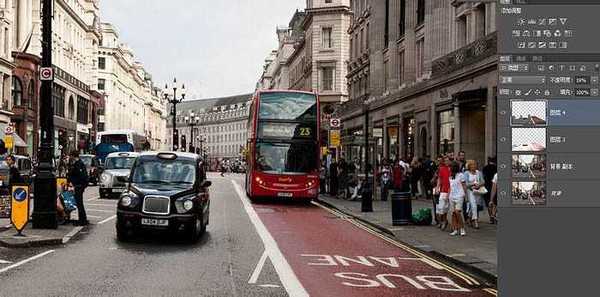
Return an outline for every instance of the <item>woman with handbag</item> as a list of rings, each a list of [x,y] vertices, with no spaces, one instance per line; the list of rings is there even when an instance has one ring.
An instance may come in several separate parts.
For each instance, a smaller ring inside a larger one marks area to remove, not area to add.
[[[467,188],[467,211],[469,215],[469,221],[470,225],[476,229],[479,229],[479,211],[483,209],[482,198],[483,194],[487,193],[487,189],[485,187],[483,177],[481,173],[477,168],[477,162],[474,160],[468,160],[466,163],[466,170],[464,175]]]

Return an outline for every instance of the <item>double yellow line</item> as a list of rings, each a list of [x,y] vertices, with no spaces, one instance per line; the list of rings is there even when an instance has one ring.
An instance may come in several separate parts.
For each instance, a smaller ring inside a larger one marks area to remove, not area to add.
[[[368,232],[373,235],[378,237],[389,243],[425,260],[430,265],[435,264],[452,274],[464,280],[469,286],[481,286],[481,284],[474,278],[469,275],[458,270],[433,258],[415,249],[388,237],[376,231],[371,227],[337,210],[332,209],[314,201],[312,203],[339,217]],[[497,296],[497,290],[490,288],[486,288],[482,290],[494,296]]]

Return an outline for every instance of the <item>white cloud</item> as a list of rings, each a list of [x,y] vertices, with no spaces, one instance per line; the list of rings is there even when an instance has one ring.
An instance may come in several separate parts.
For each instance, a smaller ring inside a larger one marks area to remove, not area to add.
[[[128,43],[133,49],[137,57],[153,75],[157,85],[162,86],[174,76],[187,85],[189,98],[200,97],[215,97],[252,92],[259,77],[264,60],[268,53],[277,46],[276,26],[288,24],[296,9],[304,7],[305,0],[242,0],[220,1],[194,0],[129,0],[125,1],[111,0],[101,2],[102,19],[113,23],[118,27],[122,41]]]

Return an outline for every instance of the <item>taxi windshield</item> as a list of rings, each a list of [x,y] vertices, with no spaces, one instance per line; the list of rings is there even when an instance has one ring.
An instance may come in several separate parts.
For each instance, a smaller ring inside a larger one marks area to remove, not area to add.
[[[111,157],[106,160],[106,169],[129,169],[132,167],[134,162],[136,158],[134,157]]]
[[[194,184],[196,176],[195,164],[193,160],[187,159],[179,159],[173,160],[157,159],[151,158],[153,159],[140,159],[133,169],[132,176],[132,182],[138,184]]]

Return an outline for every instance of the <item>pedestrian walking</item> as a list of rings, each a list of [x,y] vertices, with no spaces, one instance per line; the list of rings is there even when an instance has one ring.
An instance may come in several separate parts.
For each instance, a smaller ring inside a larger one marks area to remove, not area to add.
[[[70,155],[72,163],[67,174],[67,180],[70,185],[74,188],[74,193],[77,206],[79,220],[74,225],[84,226],[89,224],[86,213],[83,200],[83,195],[88,184],[88,176],[86,167],[82,160],[79,157],[79,151],[73,151]]]
[[[439,197],[436,212],[437,216],[436,219],[439,224],[440,230],[445,230],[448,225],[447,217],[449,209],[450,203],[450,199],[449,195],[450,191],[450,181],[451,173],[450,162],[448,157],[444,157],[440,163],[437,175],[436,192],[439,192]]]
[[[320,184],[320,192],[321,194],[325,194],[326,193],[326,189],[327,171],[327,167],[326,169],[325,165],[321,165],[319,174]]]
[[[497,172],[496,157],[488,157],[488,163],[483,167],[482,171],[484,182],[485,188],[489,191],[482,196],[485,205],[486,205],[491,224],[495,224],[492,217],[492,211],[490,207],[491,197],[492,194],[491,191],[493,184],[493,179]]]
[[[492,224],[496,224],[497,222],[497,206],[498,202],[497,197],[497,172],[493,177],[492,181],[491,196],[490,203],[488,206],[488,208],[490,212],[490,220]]]
[[[341,157],[338,163],[338,177],[339,189],[341,189],[341,194],[343,199],[348,199],[349,194],[348,189],[349,176],[348,171],[348,165],[345,160],[344,157]]]
[[[380,171],[380,178],[381,196],[381,200],[383,201],[387,201],[388,197],[389,190],[391,183],[391,169],[387,160],[385,160],[381,163],[383,163],[382,167]]]
[[[433,201],[433,186],[432,179],[434,178],[435,168],[434,162],[431,160],[431,156],[426,156],[426,157],[422,164],[422,183],[424,191],[424,195],[426,199],[432,199]]]
[[[329,193],[332,197],[336,197],[338,193],[338,182],[339,184],[338,175],[337,163],[334,159],[330,164],[329,171],[329,182],[330,184],[329,189]]]
[[[410,175],[411,191],[412,197],[416,198],[420,197],[421,194],[419,190],[419,182],[421,178],[421,163],[420,163],[418,158],[414,157],[411,162],[410,167]]]
[[[9,168],[9,182],[11,192],[12,190],[12,186],[18,184],[23,184],[25,181],[16,165],[16,161],[14,156],[12,155],[8,155],[5,160]]]
[[[483,209],[483,199],[482,197],[484,193],[487,193],[482,173],[478,170],[477,162],[474,160],[468,160],[466,163],[466,171],[464,172],[464,176],[467,187],[467,209],[469,220],[469,224],[476,229],[479,229],[479,211]]]
[[[462,207],[465,197],[467,189],[463,173],[460,172],[460,165],[457,163],[453,163],[451,167],[450,188],[450,207],[449,207],[452,212],[452,226],[453,232],[449,235],[454,236],[459,234],[462,236],[466,235],[462,213]]]

